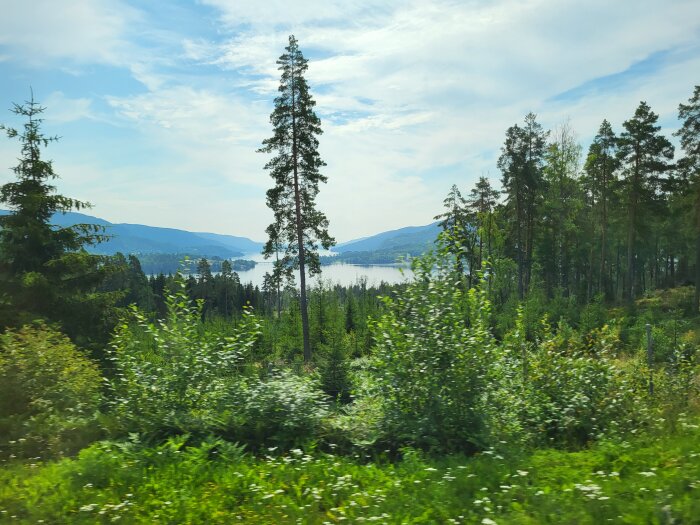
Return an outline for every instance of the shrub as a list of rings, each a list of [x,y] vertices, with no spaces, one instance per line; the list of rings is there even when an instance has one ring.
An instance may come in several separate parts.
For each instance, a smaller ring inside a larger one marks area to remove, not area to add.
[[[257,382],[245,392],[240,412],[232,415],[237,423],[229,426],[234,432],[230,437],[238,440],[242,440],[254,447],[266,444],[273,444],[285,448],[302,444],[314,437],[327,413],[326,396],[309,377],[299,377],[288,371],[282,371],[263,381]]]
[[[384,417],[384,407],[372,366],[372,359],[365,357],[352,360],[348,365],[350,378],[353,386],[351,403],[340,407],[326,422],[324,438],[333,445],[340,446],[339,450],[348,451],[358,448],[369,448],[381,442],[385,434],[382,425]]]
[[[102,379],[96,365],[76,348],[66,336],[44,325],[38,324],[0,335],[0,452],[22,456],[57,456],[73,453],[97,437],[96,417],[101,398]]]
[[[521,354],[520,359],[525,359],[520,388],[522,399],[522,424],[531,437],[544,444],[578,447],[607,433],[633,426],[640,413],[635,413],[635,389],[627,374],[615,364],[614,355],[619,345],[616,330],[606,326],[594,332],[594,337],[583,338],[565,323],[561,321],[555,334],[544,320],[540,341],[528,347],[527,352]]]
[[[375,342],[375,363],[379,393],[385,404],[383,426],[389,441],[398,445],[405,444],[439,450],[471,450],[482,447],[486,423],[483,399],[489,383],[489,364],[496,358],[494,341],[488,327],[490,306],[483,291],[471,290],[465,294],[462,278],[449,260],[428,255],[414,261],[415,280],[395,299],[384,298],[387,310],[372,326]]]
[[[246,359],[259,334],[259,322],[248,310],[231,337],[220,337],[203,330],[201,322],[202,302],[193,303],[188,299],[185,280],[180,275],[176,280],[175,291],[166,296],[167,317],[153,324],[136,308],[131,309],[131,319],[124,320],[118,325],[113,339],[111,356],[114,363],[115,373],[111,383],[113,396],[111,404],[119,432],[144,432],[159,436],[185,432],[206,433],[217,427],[240,402],[240,392],[246,389]]]

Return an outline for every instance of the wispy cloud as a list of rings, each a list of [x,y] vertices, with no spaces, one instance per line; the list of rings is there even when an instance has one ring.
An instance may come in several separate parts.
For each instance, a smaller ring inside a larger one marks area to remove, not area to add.
[[[95,63],[126,64],[134,48],[128,38],[129,27],[140,22],[139,12],[121,2],[109,0],[79,0],[58,3],[51,0],[35,0],[28,2],[5,0],[2,7],[3,15],[0,19],[0,45],[10,51],[14,60],[37,66],[45,66],[57,61],[82,64]]]
[[[270,216],[264,205],[264,190],[271,184],[264,170],[265,156],[254,152],[271,131],[268,119],[279,81],[276,60],[293,32],[310,61],[308,77],[323,124],[321,151],[329,180],[318,200],[330,217],[332,233],[341,240],[403,225],[428,223],[439,210],[444,194],[453,182],[468,190],[478,176],[488,173],[497,180],[496,161],[506,128],[533,110],[547,128],[569,119],[586,147],[604,117],[617,127],[632,114],[640,99],[647,100],[671,129],[677,104],[689,96],[700,68],[700,4],[695,0],[616,2],[593,0],[583,3],[554,0],[417,1],[356,0],[316,2],[202,0],[195,5],[121,3],[117,0],[75,1],[64,6],[44,0],[31,5],[12,3],[11,16],[0,19],[0,56],[12,56],[0,64],[0,70],[27,77],[26,68],[70,68],[98,87],[91,93],[81,92],[75,79],[52,89],[58,120],[76,117],[87,126],[92,116],[109,114],[121,147],[135,149],[144,168],[129,163],[121,168],[90,159],[90,165],[76,165],[76,171],[116,179],[105,192],[97,182],[80,187],[109,219],[138,217],[142,222],[250,235],[260,239]],[[91,63],[126,72],[138,87],[109,90],[90,73]],[[41,13],[36,28],[30,24]]]

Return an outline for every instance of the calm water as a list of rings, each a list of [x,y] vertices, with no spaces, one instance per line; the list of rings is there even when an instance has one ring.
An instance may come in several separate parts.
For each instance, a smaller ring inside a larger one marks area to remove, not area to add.
[[[307,284],[312,285],[316,283],[320,277],[324,282],[334,285],[339,284],[345,286],[355,284],[360,278],[366,278],[368,286],[377,285],[381,282],[392,283],[399,283],[412,277],[412,271],[407,268],[401,269],[395,266],[375,265],[354,265],[337,263],[337,264],[322,266],[322,274],[309,279],[307,275]],[[237,272],[242,283],[252,282],[253,285],[262,286],[264,274],[272,272],[272,261],[263,259],[260,254],[246,254],[242,259],[254,260],[258,263],[255,268],[251,270]],[[294,275],[298,287],[298,271]],[[325,252],[320,255],[327,255]]]

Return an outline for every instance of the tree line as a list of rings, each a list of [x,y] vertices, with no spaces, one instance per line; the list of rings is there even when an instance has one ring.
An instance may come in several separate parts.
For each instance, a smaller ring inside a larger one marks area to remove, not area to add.
[[[522,123],[508,127],[498,161],[502,190],[496,190],[487,177],[480,177],[466,199],[454,185],[444,201],[445,212],[435,217],[441,221],[446,252],[456,258],[471,286],[479,272],[485,272],[498,305],[513,296],[522,301],[532,289],[543,290],[549,299],[559,296],[575,298],[579,303],[588,303],[598,296],[609,302],[629,303],[652,289],[700,282],[700,86],[696,86],[688,103],[679,105],[680,129],[674,134],[679,138],[684,155],[674,163],[674,145],[659,131],[658,118],[646,102],[640,102],[633,116],[624,122],[618,132],[604,119],[585,156],[568,122],[547,132],[530,112]],[[697,313],[699,297],[697,285],[693,309]]]
[[[604,119],[585,157],[568,123],[547,132],[531,112],[522,123],[508,127],[497,165],[501,172],[501,190],[494,188],[487,177],[481,177],[465,198],[454,185],[444,202],[445,211],[436,217],[443,229],[439,250],[453,258],[468,288],[484,278],[495,312],[514,313],[518,303],[537,293],[547,300],[586,304],[595,300],[630,303],[650,289],[696,283],[693,312],[698,312],[700,265],[700,85],[687,102],[679,105],[680,129],[675,133],[685,155],[674,161],[674,146],[661,132],[657,116],[644,101],[617,131]],[[0,312],[1,326],[20,326],[38,318],[58,323],[70,337],[85,347],[101,348],[128,304],[135,303],[155,315],[163,315],[170,278],[160,274],[147,279],[136,256],[101,257],[88,254],[83,247],[106,239],[103,228],[85,223],[63,228],[49,224],[52,213],[84,208],[90,205],[58,194],[50,181],[56,178],[52,163],[41,158],[41,149],[57,139],[41,133],[41,106],[32,99],[14,106],[13,112],[26,119],[23,129],[0,128],[21,143],[20,161],[13,169],[18,179],[1,187],[0,200],[14,211],[0,218]],[[204,301],[204,318],[236,319],[248,304],[271,319],[299,318],[304,359],[309,362],[314,344],[324,344],[324,292],[320,292],[316,320],[309,320],[310,299],[304,276],[320,272],[318,248],[333,245],[326,216],[315,207],[320,183],[326,182],[317,148],[321,128],[304,75],[308,65],[293,35],[278,62],[281,72],[280,94],[270,118],[274,134],[259,151],[275,154],[266,166],[275,183],[266,196],[274,215],[263,254],[274,259],[273,269],[260,288],[241,283],[230,262],[220,260],[216,276],[208,260],[197,261],[197,275],[185,279],[190,298]],[[363,294],[337,289],[333,301],[338,318]],[[369,295],[388,293],[391,288],[380,286]],[[294,287],[294,269],[299,269],[300,289]],[[314,337],[312,322],[321,324]]]

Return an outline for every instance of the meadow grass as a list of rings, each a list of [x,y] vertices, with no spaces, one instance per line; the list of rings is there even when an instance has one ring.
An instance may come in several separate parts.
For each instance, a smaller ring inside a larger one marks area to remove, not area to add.
[[[399,459],[341,456],[310,449],[254,456],[236,445],[214,439],[191,445],[184,435],[157,446],[141,445],[136,438],[129,442],[99,442],[83,450],[77,457],[44,463],[39,460],[6,463],[0,470],[0,522],[5,523],[342,523],[553,523],[700,523],[700,427],[698,419],[682,417],[674,431],[655,431],[626,440],[601,441],[590,448],[571,452],[547,449],[531,451],[491,450],[469,457],[458,455],[434,457],[406,448]]]

